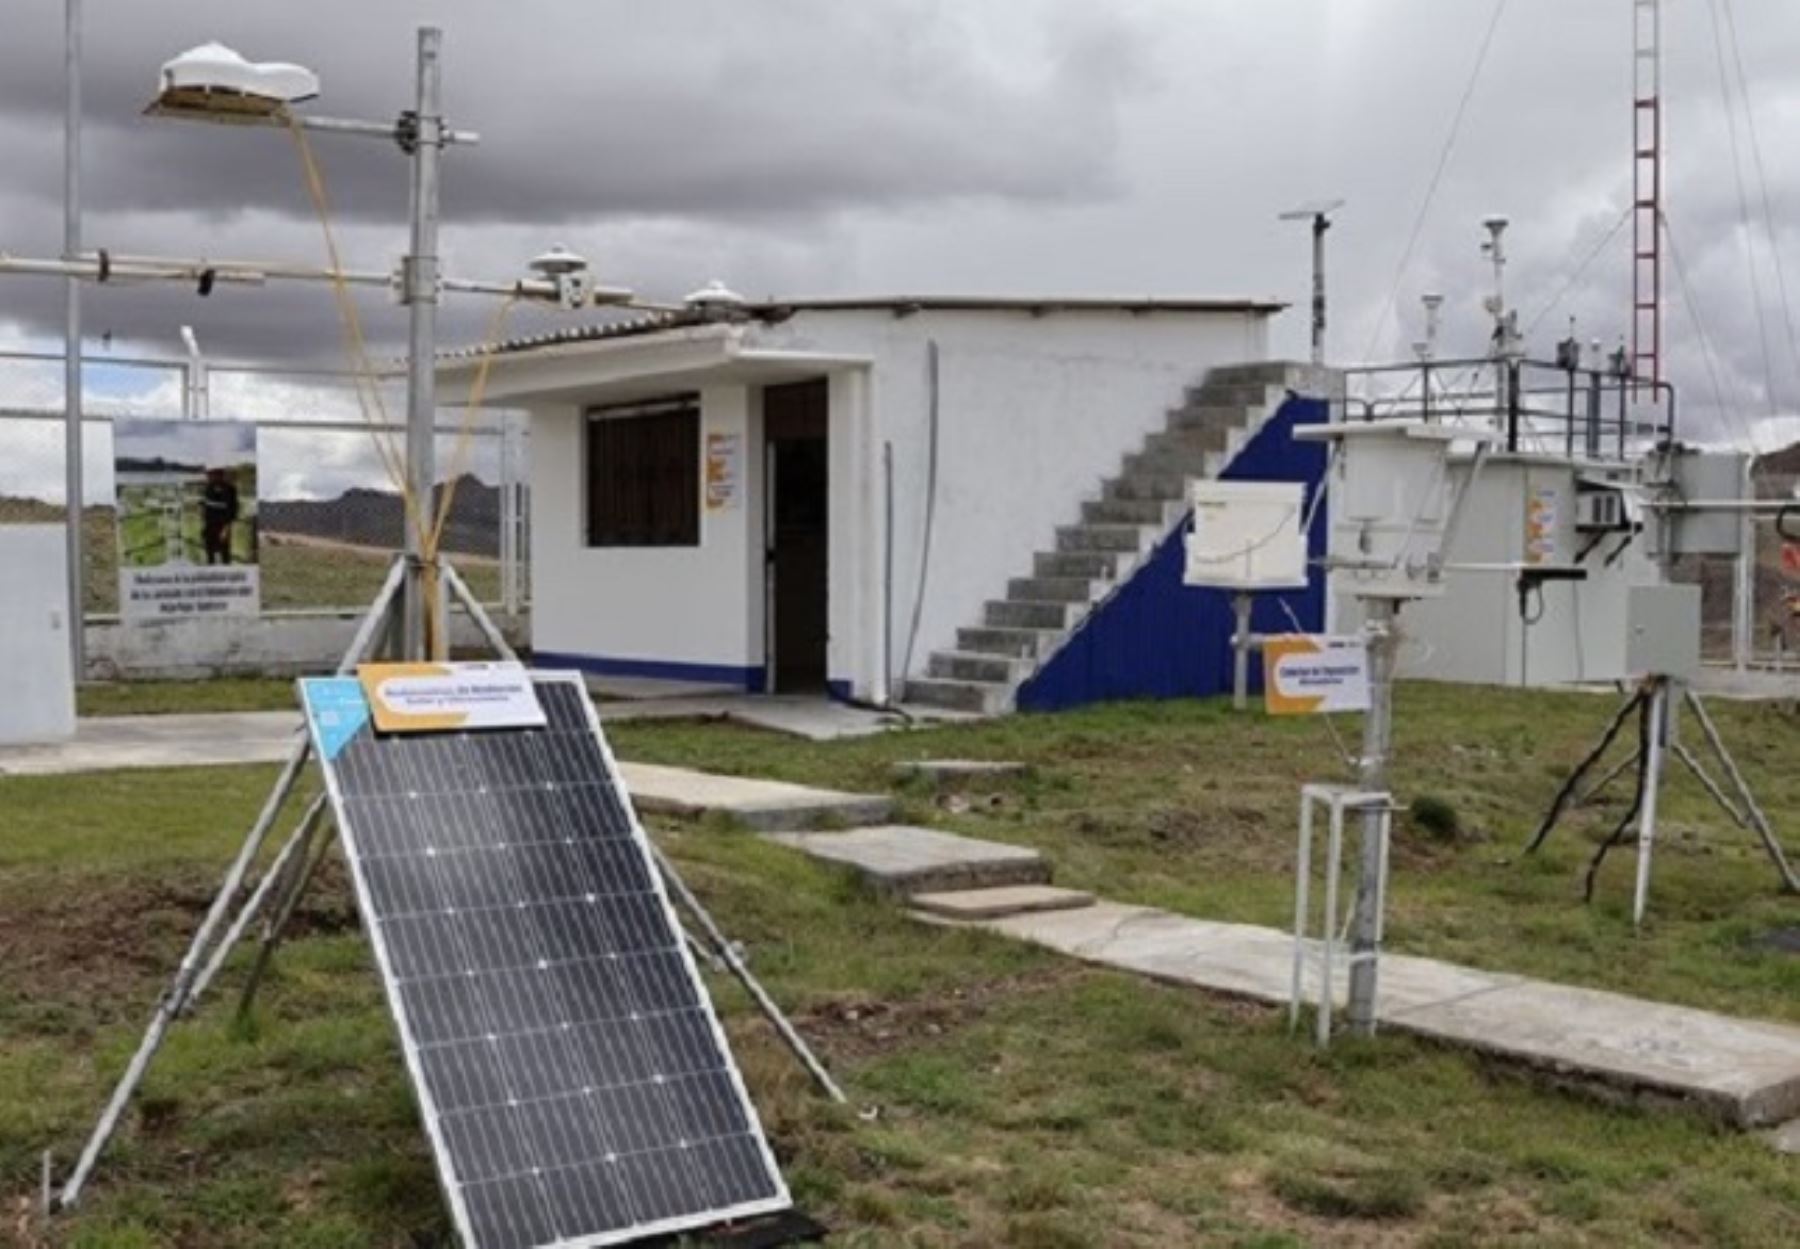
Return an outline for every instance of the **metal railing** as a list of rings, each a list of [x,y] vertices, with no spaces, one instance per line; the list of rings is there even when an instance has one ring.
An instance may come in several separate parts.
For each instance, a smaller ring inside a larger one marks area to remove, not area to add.
[[[364,607],[404,539],[404,506],[388,481],[371,430],[403,438],[404,403],[396,378],[382,380],[389,421],[373,426],[363,416],[351,376],[340,371],[236,364],[209,366],[204,360],[101,356],[84,359],[82,544],[85,616],[91,624],[111,619],[117,609],[118,555],[114,524],[113,422],[120,419],[237,419],[257,426],[259,455],[254,510],[265,616]],[[527,607],[529,433],[522,413],[484,412],[474,428],[443,544],[485,604],[514,617]],[[58,353],[0,351],[0,524],[66,522],[62,359]],[[446,409],[438,424],[440,480],[457,469],[462,412]]]
[[[1625,461],[1649,446],[1674,439],[1677,401],[1673,387],[1594,370],[1533,361],[1486,359],[1428,361],[1345,370],[1339,420],[1413,419],[1495,434],[1507,452],[1541,452],[1592,460]]]

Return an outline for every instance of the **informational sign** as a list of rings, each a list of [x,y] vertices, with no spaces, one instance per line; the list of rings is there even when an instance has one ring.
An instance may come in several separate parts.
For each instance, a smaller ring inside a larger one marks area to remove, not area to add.
[[[527,669],[517,662],[485,663],[392,663],[359,665],[357,675],[378,731],[399,733],[473,729],[545,727],[546,719]]]
[[[1266,711],[1272,715],[1296,715],[1367,711],[1371,701],[1366,640],[1360,636],[1284,635],[1264,639],[1263,648]]]
[[[705,508],[709,513],[733,509],[738,505],[741,489],[743,439],[741,434],[733,432],[707,431],[705,438],[704,473],[705,489]]]
[[[1553,562],[1556,554],[1556,539],[1560,510],[1560,491],[1550,487],[1539,487],[1531,492],[1526,505],[1524,561],[1527,565],[1539,565]]]
[[[127,623],[165,623],[224,616],[255,616],[261,607],[256,523],[257,473],[256,427],[231,421],[173,421],[119,420],[114,423],[115,508],[119,574],[119,610]]]

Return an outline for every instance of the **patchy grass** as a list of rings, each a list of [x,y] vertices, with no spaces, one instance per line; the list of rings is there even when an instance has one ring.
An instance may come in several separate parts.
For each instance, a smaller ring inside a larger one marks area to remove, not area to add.
[[[1788,1245],[1800,1240],[1800,1168],[1753,1140],[1690,1117],[1602,1106],[1400,1036],[1318,1052],[1287,1036],[1277,1013],[1094,970],[1017,943],[915,924],[841,875],[742,834],[689,824],[657,833],[863,1108],[879,1109],[872,1122],[822,1103],[731,984],[714,987],[797,1198],[836,1227],[838,1246],[1480,1245]],[[64,1246],[405,1246],[449,1244],[449,1229],[374,971],[340,872],[314,888],[247,1029],[230,1021],[241,958],[208,1007],[176,1032],[83,1204],[45,1239]],[[1599,699],[1416,689],[1401,699],[1401,795],[1428,790],[1455,804],[1465,829],[1453,844],[1409,835],[1397,859],[1392,936],[1406,947],[1778,1017],[1800,1018],[1798,960],[1754,947],[1747,937],[1792,916],[1747,843],[1674,784],[1649,933],[1634,941],[1623,913],[1629,851],[1606,874],[1600,906],[1580,906],[1572,877],[1606,812],[1583,814],[1529,867],[1510,861],[1561,767],[1577,755],[1608,706]],[[1278,923],[1287,902],[1296,781],[1333,775],[1320,724],[1237,719],[1211,705],[1122,707],[817,746],[718,725],[620,724],[614,738],[626,756],[881,790],[894,759],[954,756],[1028,759],[1035,776],[945,797],[916,784],[899,790],[910,817],[1051,849],[1063,880],[1208,914]],[[0,1183],[0,1243],[39,1244],[29,1200],[45,1144],[67,1165],[275,769],[236,768],[0,781]],[[1718,714],[1779,824],[1796,809],[1791,720],[1735,706]]]
[[[77,694],[78,714],[83,717],[178,713],[297,710],[297,697],[293,680],[278,678],[245,677],[187,681],[96,682],[79,686]]]

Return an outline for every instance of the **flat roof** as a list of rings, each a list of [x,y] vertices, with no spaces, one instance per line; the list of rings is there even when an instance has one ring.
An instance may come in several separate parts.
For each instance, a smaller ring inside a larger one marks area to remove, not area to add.
[[[1042,316],[1063,312],[1120,312],[1134,315],[1175,314],[1229,314],[1272,315],[1290,307],[1287,302],[1270,299],[1161,297],[920,295],[805,297],[750,301],[740,307],[736,318],[712,314],[693,307],[646,313],[603,322],[581,324],[542,334],[505,340],[494,348],[496,353],[521,353],[562,345],[648,335],[675,329],[734,322],[778,324],[801,312],[848,312],[885,311],[898,318],[929,311],[1011,312]],[[479,358],[484,348],[470,345],[439,353],[442,362]]]

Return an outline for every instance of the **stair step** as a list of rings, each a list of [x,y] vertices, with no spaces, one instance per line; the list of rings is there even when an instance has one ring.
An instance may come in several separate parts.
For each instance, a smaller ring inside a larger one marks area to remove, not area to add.
[[[1177,502],[1185,500],[1188,475],[1164,472],[1136,472],[1119,476],[1104,483],[1102,490],[1104,499],[1149,500]]]
[[[1217,453],[1228,450],[1233,433],[1242,428],[1241,424],[1210,423],[1177,427],[1149,435],[1140,450],[1147,455],[1194,452]]]
[[[1117,575],[1121,557],[1118,553],[1102,551],[1078,551],[1074,552],[1040,552],[1033,556],[1033,577],[1038,578],[1077,578],[1106,581],[1113,580]]]
[[[950,680],[992,682],[1009,685],[1015,682],[1030,665],[1025,659],[985,653],[953,651],[939,651],[929,656],[928,677]]]
[[[1056,549],[1060,552],[1089,551],[1103,551],[1137,553],[1143,549],[1147,527],[1138,525],[1109,524],[1084,524],[1060,527],[1056,530]]]
[[[1061,602],[990,601],[984,607],[984,618],[987,625],[992,627],[1055,631],[1060,633],[1066,629],[1080,605]]]
[[[1093,600],[1095,587],[1093,581],[1084,577],[1035,578],[1016,578],[1009,580],[1007,590],[1008,600],[1016,602],[1053,603],[1087,603]]]
[[[1198,387],[1190,387],[1186,393],[1188,406],[1239,406],[1262,409],[1277,403],[1286,393],[1286,387],[1282,385],[1252,383],[1248,384],[1217,383],[1210,380]]]
[[[1214,478],[1224,469],[1227,457],[1225,452],[1195,449],[1166,449],[1158,451],[1146,451],[1125,455],[1122,465],[1122,475],[1129,476],[1144,474],[1179,474],[1187,478]]]
[[[1155,526],[1165,531],[1179,521],[1187,509],[1182,501],[1155,499],[1103,499],[1084,502],[1082,506],[1083,523],[1125,523]]]
[[[905,696],[907,701],[928,706],[987,715],[999,714],[1007,710],[1010,700],[1010,688],[1002,683],[931,678],[914,679],[905,682]]]
[[[1218,366],[1208,369],[1204,382],[1235,385],[1252,384],[1266,384],[1275,385],[1287,383],[1310,371],[1313,366],[1292,361],[1260,361]]]
[[[1260,409],[1239,405],[1190,405],[1169,409],[1165,427],[1170,431],[1205,430],[1218,429],[1227,430],[1247,428],[1254,423]]]
[[[957,649],[961,652],[1002,655],[1030,659],[1038,658],[1060,634],[1061,630],[987,627],[958,628],[957,635]]]
[[[1048,885],[1013,885],[913,895],[908,901],[914,909],[939,918],[969,921],[990,921],[1016,915],[1085,908],[1095,903],[1091,893]]]

